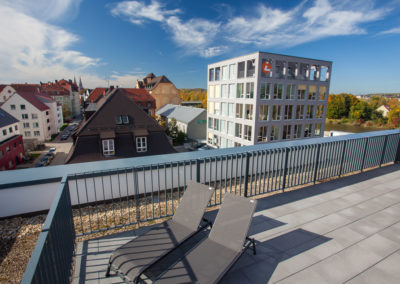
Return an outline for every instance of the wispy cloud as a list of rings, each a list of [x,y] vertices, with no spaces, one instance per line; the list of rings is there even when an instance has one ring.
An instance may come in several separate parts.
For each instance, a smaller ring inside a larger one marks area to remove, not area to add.
[[[388,34],[400,34],[400,27],[396,27],[394,28],[380,32],[379,34],[383,34],[381,35]]]
[[[381,19],[389,11],[386,9],[376,9],[368,5],[361,5],[361,1],[352,1],[352,3],[344,1],[315,0],[310,7],[304,2],[293,8],[287,11],[269,8],[262,4],[256,9],[258,12],[256,16],[238,16],[231,19],[226,25],[228,32],[227,36],[229,40],[243,43],[252,44],[265,47],[276,46],[293,46],[327,37],[359,34],[363,34],[367,33],[366,29],[362,27],[363,23],[371,22]]]
[[[147,5],[145,3],[137,1],[124,1],[119,3],[111,9],[111,13],[116,16],[124,16],[128,17],[129,21],[135,24],[143,24],[147,20],[162,22],[169,16],[175,15],[181,11],[178,9],[169,10],[165,9],[165,5],[159,2],[155,1],[151,1],[151,3]]]

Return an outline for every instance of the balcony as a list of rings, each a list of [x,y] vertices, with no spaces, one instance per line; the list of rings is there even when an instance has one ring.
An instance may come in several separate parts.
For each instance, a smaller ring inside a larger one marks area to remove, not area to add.
[[[396,279],[400,273],[390,265],[398,262],[400,245],[399,235],[400,169],[396,163],[400,160],[399,129],[335,137],[310,139],[219,150],[215,150],[52,167],[45,169],[31,169],[7,173],[7,183],[1,184],[0,213],[2,217],[51,208],[21,283],[98,282],[116,282],[119,278],[103,278],[109,255],[116,247],[148,229],[142,225],[161,221],[173,214],[187,183],[191,178],[215,188],[207,216],[212,219],[227,190],[251,198],[258,198],[259,202],[249,233],[256,239],[258,254],[245,253],[223,279],[223,283],[294,282],[334,282]],[[40,194],[42,202],[30,202]],[[0,178],[5,181],[5,173],[1,173]]]

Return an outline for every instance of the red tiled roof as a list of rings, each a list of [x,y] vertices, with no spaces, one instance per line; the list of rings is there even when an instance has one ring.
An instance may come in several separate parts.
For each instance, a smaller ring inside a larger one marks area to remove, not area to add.
[[[49,107],[47,106],[39,100],[34,93],[30,92],[17,92],[20,96],[29,102],[34,106],[41,111],[43,111],[49,109]]]
[[[42,84],[41,89],[41,91],[49,95],[54,95],[52,96],[59,95],[69,95],[69,91],[64,88],[63,87],[56,84],[50,83],[45,83],[47,84]]]
[[[92,103],[97,101],[98,100],[100,96],[104,96],[107,90],[107,88],[102,88],[98,87],[93,90],[88,97],[88,101],[92,102]]]
[[[127,97],[134,100],[135,101],[144,101],[155,102],[155,100],[145,89],[131,88],[122,88],[120,89],[124,90]]]
[[[0,85],[0,92],[8,85],[1,84]]]
[[[40,85],[38,84],[11,84],[11,88],[12,86],[18,93],[21,92],[25,92],[38,93],[39,91]]]

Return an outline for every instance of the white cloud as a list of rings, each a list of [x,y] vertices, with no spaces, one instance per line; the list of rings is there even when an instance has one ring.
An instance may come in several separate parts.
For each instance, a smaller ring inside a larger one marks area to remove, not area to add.
[[[400,34],[400,27],[396,27],[394,28],[380,32],[380,34]]]
[[[111,11],[112,14],[116,16],[124,16],[128,17],[130,22],[134,24],[143,24],[146,20],[150,20],[159,22],[163,22],[167,16],[175,15],[181,11],[179,9],[169,10],[164,9],[164,4],[160,3],[156,1],[152,1],[149,5],[136,1],[124,1],[117,4]]]
[[[231,41],[266,47],[275,46],[292,46],[331,36],[359,34],[363,34],[367,32],[360,24],[380,20],[388,11],[384,9],[375,9],[369,5],[362,5],[362,1],[354,1],[350,2],[321,0],[315,0],[310,7],[304,2],[293,8],[287,11],[269,8],[262,4],[256,9],[258,12],[256,16],[238,16],[230,19],[226,25],[228,31],[227,38]]]

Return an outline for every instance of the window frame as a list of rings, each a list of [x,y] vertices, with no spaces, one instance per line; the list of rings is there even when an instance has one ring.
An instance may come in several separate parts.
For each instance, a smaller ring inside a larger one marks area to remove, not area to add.
[[[105,139],[103,140],[102,141],[102,145],[103,155],[106,156],[111,156],[115,155],[115,150],[114,139]]]
[[[142,153],[147,152],[147,137],[145,136],[139,136],[141,137],[136,137],[136,150],[138,153]]]

